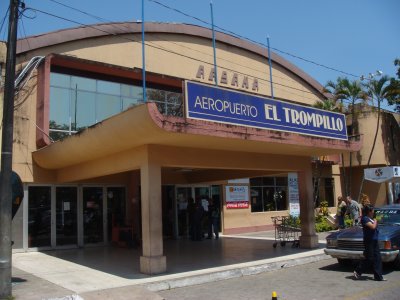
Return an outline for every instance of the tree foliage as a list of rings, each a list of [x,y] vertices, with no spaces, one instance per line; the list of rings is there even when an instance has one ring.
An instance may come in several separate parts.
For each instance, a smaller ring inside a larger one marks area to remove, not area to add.
[[[397,79],[395,78],[391,78],[390,81],[392,92],[387,98],[388,103],[395,106],[395,110],[400,113],[400,59],[395,59],[394,64],[398,68],[397,71]]]

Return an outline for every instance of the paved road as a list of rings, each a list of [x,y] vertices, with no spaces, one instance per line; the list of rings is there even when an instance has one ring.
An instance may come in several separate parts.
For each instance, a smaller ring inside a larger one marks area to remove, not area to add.
[[[238,300],[247,299],[271,299],[272,292],[276,290],[279,300],[288,299],[305,300],[318,299],[346,299],[350,300],[373,299],[379,300],[400,299],[400,271],[396,271],[389,267],[384,266],[384,277],[389,280],[386,282],[377,282],[372,280],[373,276],[371,273],[363,275],[362,279],[355,281],[352,276],[353,266],[343,267],[336,263],[335,259],[329,259],[324,261],[288,268],[284,267],[278,271],[263,273],[258,275],[248,276],[201,285],[160,292],[158,294],[162,296],[167,300],[182,299],[197,299],[201,300],[208,299],[216,300],[221,299]]]

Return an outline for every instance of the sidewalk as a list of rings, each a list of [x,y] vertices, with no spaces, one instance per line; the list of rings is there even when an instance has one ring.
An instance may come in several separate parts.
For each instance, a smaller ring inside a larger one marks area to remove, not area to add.
[[[167,273],[156,276],[150,276],[139,273],[139,258],[142,249],[124,249],[111,247],[91,248],[42,252],[18,253],[13,254],[13,296],[17,299],[86,299],[163,299],[155,292],[168,289],[199,284],[260,273],[312,262],[329,258],[323,253],[325,233],[319,235],[320,241],[319,248],[312,250],[293,248],[289,244],[284,247],[278,246],[273,249],[274,237],[274,231],[228,236],[223,236],[218,240],[206,240],[199,242],[194,242],[186,240],[170,241],[164,241],[164,251],[167,258]]]

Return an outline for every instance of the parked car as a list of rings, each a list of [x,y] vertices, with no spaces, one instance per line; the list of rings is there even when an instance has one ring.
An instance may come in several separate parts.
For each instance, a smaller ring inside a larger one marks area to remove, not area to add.
[[[396,269],[400,269],[400,258],[399,254],[400,246],[400,205],[394,204],[375,209],[376,219],[378,220],[379,240],[382,262],[391,263]],[[347,264],[354,260],[359,260],[364,258],[363,230],[361,226],[355,226],[338,231],[331,234],[326,238],[327,244],[326,249],[324,249],[325,253],[337,259],[340,264]]]

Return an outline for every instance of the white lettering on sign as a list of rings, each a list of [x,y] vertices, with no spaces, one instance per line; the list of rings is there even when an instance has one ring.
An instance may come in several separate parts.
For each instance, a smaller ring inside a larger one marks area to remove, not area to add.
[[[234,115],[241,115],[256,118],[258,115],[257,107],[240,103],[232,102],[226,101],[228,100],[215,99],[208,97],[202,96],[204,97],[197,96],[194,104],[194,108],[200,108],[204,110],[216,111],[221,112],[228,112]]]
[[[282,121],[280,120],[282,119],[278,118],[277,109],[275,105],[266,104],[264,105],[265,111],[265,117],[267,120]]]
[[[291,124],[307,126],[312,126],[316,128],[323,128],[335,131],[342,131],[344,126],[343,122],[340,118],[336,118],[332,116],[329,116],[316,113],[312,113],[303,111],[298,111],[294,109],[287,107],[283,107],[285,119],[286,122]]]

